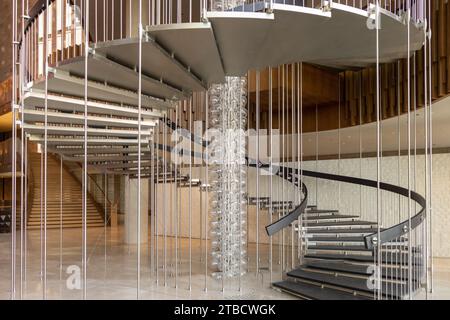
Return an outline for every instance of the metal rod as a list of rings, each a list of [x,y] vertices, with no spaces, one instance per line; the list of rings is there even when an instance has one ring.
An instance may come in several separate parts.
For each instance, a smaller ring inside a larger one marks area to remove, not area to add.
[[[423,59],[424,95],[424,122],[425,142],[424,140],[425,148],[424,160],[425,164],[425,188],[426,208],[426,215],[424,231],[425,249],[424,270],[425,268],[425,293],[427,301],[429,297],[429,291],[430,286],[429,281],[430,277],[428,264],[429,264],[429,229],[429,201],[430,197],[429,190],[430,185],[429,184],[429,136],[428,119],[429,115],[428,100],[428,94],[427,65],[428,61],[427,57],[428,53],[428,49],[427,47],[429,43],[427,35],[427,28],[424,28],[424,33],[425,39],[424,44]],[[426,17],[427,8],[426,0],[423,3],[423,10]],[[428,22],[425,17],[425,21]]]
[[[281,96],[282,102],[282,121],[281,125],[282,129],[282,145],[281,143],[282,149],[282,156],[281,162],[284,167],[285,155],[285,141],[286,141],[285,137],[286,133],[285,128],[285,75],[285,64],[282,67],[282,98]],[[282,240],[281,261],[281,277],[285,269],[285,230],[283,229],[281,233]],[[282,177],[282,186],[281,190],[282,196],[282,208],[281,212],[283,217],[285,214],[285,205],[286,207],[285,199],[285,195],[284,191],[285,181]]]
[[[257,164],[256,168],[256,200],[257,198],[256,207],[256,275],[259,275],[260,251],[259,227],[260,219],[260,206],[259,201],[260,193],[259,182],[260,184],[259,175],[259,167]],[[260,162],[260,145],[259,141],[260,137],[260,72],[256,70],[256,129],[257,139],[256,143],[257,161],[258,165]]]
[[[141,134],[142,124],[142,40],[143,36],[142,13],[142,0],[139,0],[138,35],[139,41],[138,64],[138,132],[138,178],[137,176],[138,183],[137,206],[137,274],[137,301],[140,297],[141,264],[141,154],[141,140],[142,138]]]
[[[206,195],[205,204],[206,208],[205,213],[205,221],[204,225],[205,231],[204,233],[205,237],[205,272],[204,287],[204,291],[207,292],[208,290],[208,227],[209,205],[209,154],[205,145],[205,166],[206,188]],[[205,102],[206,102],[205,111],[205,138],[208,143],[209,141],[208,131],[209,127],[209,98],[208,91],[204,94],[206,95]]]
[[[156,277],[156,285],[159,285],[159,257],[159,230],[158,211],[159,213],[158,204],[158,192],[159,184],[156,183],[159,181],[159,154],[160,152],[158,147],[155,153],[156,157],[156,175],[155,182],[156,186],[155,191],[155,224],[154,228],[155,232],[155,261],[156,271],[155,269]],[[158,146],[160,142],[160,132],[161,134],[160,126],[161,122],[160,120],[157,129],[156,142],[156,146]],[[155,149],[155,144],[154,147]]]
[[[164,286],[167,287],[167,224],[166,213],[167,205],[166,207],[167,197],[166,193],[167,191],[167,166],[166,151],[164,148],[163,153],[163,158],[162,158],[164,165],[163,176],[164,174],[163,183],[164,188],[163,191],[163,239],[164,253],[163,257],[164,265]],[[163,145],[166,146],[167,144],[167,128],[165,124],[167,123],[167,115],[165,115],[163,125]]]
[[[179,251],[178,244],[179,219],[178,212],[178,190],[177,186],[178,184],[177,180],[178,176],[178,160],[179,162],[178,149],[175,155],[175,170],[174,168],[175,174],[175,215],[176,219],[175,220],[175,288],[178,288],[178,254],[179,256],[178,249]],[[175,109],[175,143],[178,143],[179,138],[178,135],[178,119],[179,113],[178,111],[179,107],[178,103]]]
[[[299,106],[300,110],[299,111],[299,121],[300,149],[299,147],[300,153],[300,166],[299,170],[300,174],[299,181],[300,191],[303,187],[303,62],[300,62],[300,69],[299,73],[300,81],[300,87]],[[303,240],[302,236],[303,230],[303,223],[301,217],[299,222],[300,244],[300,252],[301,264],[303,261],[303,257],[305,253],[303,250]],[[305,245],[307,241],[305,238]],[[306,244],[305,246],[305,252],[306,250]]]
[[[434,271],[433,254],[432,224],[433,212],[433,191],[432,193],[433,187],[433,115],[432,110],[433,98],[432,89],[433,91],[432,82],[432,32],[431,28],[432,18],[431,2],[429,2],[428,9],[428,37],[429,41],[428,50],[428,86],[429,94],[428,92],[429,104],[429,150],[430,157],[429,164],[429,181],[430,179],[429,188],[429,192],[430,196],[429,201],[429,220],[430,236],[429,243],[430,265],[430,292],[433,292],[434,286],[434,276],[433,269]]]
[[[60,240],[59,242],[60,248],[59,247],[60,261],[60,267],[59,265],[60,273],[60,281],[62,281],[63,257],[62,259],[63,253],[63,159],[61,155],[60,160],[60,232],[59,236]]]
[[[295,71],[294,69],[295,65],[291,63],[291,93],[292,91],[291,98],[291,135],[290,133],[291,141],[291,162],[294,162],[294,151],[295,147],[294,142],[295,115]],[[295,252],[294,233],[294,226],[293,222],[290,226],[291,232],[291,267],[293,270],[295,266],[294,259]],[[291,177],[291,181],[294,185],[294,207],[297,203],[298,194],[295,189],[295,180],[293,174]]]
[[[410,31],[411,9],[408,1],[407,14],[407,108],[408,106],[407,121],[408,132],[407,139],[408,149],[407,153],[408,161],[408,173],[407,177],[408,191],[408,298],[412,301],[412,259],[411,261],[412,247],[411,220],[412,216],[411,189],[412,185],[411,184],[411,82],[410,75],[411,71],[410,44]]]
[[[47,147],[48,135],[48,74],[49,76],[48,70],[49,66],[48,61],[49,50],[48,45],[48,40],[50,20],[49,19],[51,10],[47,10],[45,15],[46,19],[45,25],[45,48],[44,52],[45,60],[45,95],[44,128],[44,191],[43,195],[44,201],[44,241],[43,256],[44,254],[43,270],[44,274],[43,275],[44,280],[43,287],[43,299],[46,300],[47,298],[47,185],[48,153]],[[48,9],[50,5],[50,0],[48,0],[47,5]]]
[[[338,153],[337,174],[340,175],[341,159],[341,76],[339,72],[338,77]],[[341,209],[341,184],[342,183],[338,182],[338,210],[340,213]]]
[[[86,300],[87,298],[87,181],[88,159],[87,149],[88,147],[87,137],[88,123],[88,69],[89,47],[89,4],[90,0],[86,0],[85,13],[85,42],[84,51],[85,57],[84,70],[85,74],[84,81],[84,104],[85,102],[84,111],[84,160],[83,183],[83,231],[82,229],[83,237],[83,299]]]
[[[272,102],[273,96],[273,90],[272,67],[269,66],[268,71],[269,69],[269,116],[270,138],[270,154],[269,163],[272,172],[273,160],[273,100]],[[269,182],[269,211],[270,225],[273,221],[273,175],[270,171]],[[272,237],[269,237],[269,261],[270,279],[271,284],[273,280],[273,241]]]
[[[380,185],[381,175],[380,177],[381,169],[381,164],[380,149],[381,145],[380,134],[380,83],[379,85],[380,77],[380,62],[379,39],[379,25],[380,13],[379,0],[377,0],[376,5],[376,72],[376,115],[377,119],[376,123],[377,145],[377,193],[376,197],[377,201],[376,209],[377,215],[377,239],[380,239],[380,235],[381,207],[381,198]],[[377,272],[377,284],[376,288],[378,288],[377,293],[377,299],[381,299],[381,276],[379,272],[381,261],[381,252],[379,244],[376,248],[376,256],[377,266],[376,264]]]
[[[24,47],[22,50],[20,65],[19,81],[20,87],[20,95],[21,123],[21,162],[20,167],[21,165],[20,173],[21,171],[20,182],[20,195],[21,199],[20,204],[21,205],[20,212],[20,224],[21,228],[20,237],[20,299],[23,300],[23,286],[24,274],[23,270],[24,240],[24,174],[24,120],[24,86],[25,78],[24,80],[25,72],[25,55],[24,51],[26,50],[25,43],[25,14],[25,5],[24,0],[22,0],[21,16],[22,42]]]
[[[192,289],[192,151],[191,153],[192,147],[192,139],[190,140],[189,157],[189,284],[188,288],[190,292]],[[193,130],[192,129],[192,95],[189,101],[189,131],[192,135]]]
[[[281,103],[281,87],[280,85],[282,81],[280,66],[277,66],[277,85],[278,83],[277,90],[277,104],[278,114],[277,123],[279,138],[278,144],[281,145],[281,149],[283,147],[282,140],[281,114],[281,108],[282,110]],[[282,240],[282,232],[280,232],[278,236],[278,265],[280,265],[281,271],[281,279],[283,275],[283,271],[281,266]],[[278,187],[277,190],[277,200],[282,204],[282,201],[280,202],[280,193],[282,188]],[[282,207],[277,207],[278,215],[278,221],[281,217]],[[281,161],[281,155],[279,155],[278,160],[279,164]],[[281,181],[281,187],[283,182]]]
[[[150,173],[151,181],[151,200],[150,198],[151,204],[151,220],[150,229],[151,233],[150,238],[150,272],[152,277],[154,270],[154,266],[155,254],[154,249],[155,225],[156,225],[155,216],[156,209],[155,202],[156,202],[155,195],[155,137],[157,133],[155,128],[153,132],[150,148],[151,148],[151,175]]]
[[[12,201],[12,212],[11,235],[11,300],[15,300],[16,296],[16,226],[16,154],[17,150],[16,143],[17,136],[16,125],[16,113],[17,93],[16,89],[17,85],[16,70],[17,48],[17,24],[16,20],[17,16],[17,0],[12,0],[12,97],[11,101],[12,119],[12,137],[13,135],[12,144],[12,187],[11,191]]]

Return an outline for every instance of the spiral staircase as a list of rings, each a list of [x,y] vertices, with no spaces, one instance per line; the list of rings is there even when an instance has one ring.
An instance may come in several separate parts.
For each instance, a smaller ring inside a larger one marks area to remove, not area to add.
[[[28,81],[24,89],[21,125],[31,142],[42,143],[47,142],[49,152],[61,155],[65,161],[84,162],[84,135],[87,134],[87,162],[90,169],[113,174],[136,174],[140,149],[142,174],[151,173],[151,155],[155,148],[168,152],[168,147],[154,142],[155,127],[174,106],[176,102],[184,100],[194,92],[204,91],[212,83],[221,83],[226,75],[240,76],[249,70],[301,61],[342,69],[366,66],[376,62],[376,48],[375,31],[367,26],[375,10],[373,3],[359,8],[333,1],[318,1],[316,6],[288,4],[284,1],[261,1],[222,12],[205,11],[201,20],[188,23],[152,24],[145,28],[142,39],[131,36],[104,41],[93,41],[88,49],[88,57],[82,56],[79,46],[72,51],[52,46],[50,57],[51,66],[46,81],[35,65],[25,68],[24,77]],[[424,274],[424,248],[407,237],[412,230],[422,225],[425,215],[425,200],[415,192],[410,196],[422,208],[412,219],[385,229],[379,228],[376,222],[360,220],[358,216],[308,206],[307,186],[302,186],[302,203],[278,221],[267,227],[269,237],[289,226],[297,225],[297,232],[306,250],[300,266],[288,272],[284,280],[273,283],[273,287],[303,298],[314,299],[403,299],[411,296],[422,286]],[[379,58],[382,63],[405,57],[407,23],[401,11],[380,9],[381,24],[379,48]],[[300,175],[377,188],[376,181],[304,171],[281,167],[277,174],[300,188]],[[410,20],[411,52],[422,47],[425,35],[421,20]],[[27,21],[26,35],[34,30],[39,15],[46,10],[47,1],[41,1],[41,7]],[[408,198],[407,189],[381,183],[380,188]],[[141,70],[136,65],[141,47],[143,56]],[[379,267],[379,277],[374,277],[374,268]],[[85,62],[89,65],[89,73],[85,74]],[[136,88],[142,87],[141,100]],[[142,131],[136,130],[140,122]],[[87,104],[88,114],[83,114]],[[84,130],[85,120],[89,127]]]
[[[306,207],[308,196],[306,186],[303,185],[304,198],[301,204],[283,218],[267,227],[268,234],[273,235],[298,219],[302,222],[296,226],[307,251],[303,254],[301,266],[286,273],[286,280],[273,283],[273,287],[299,297],[308,299],[331,300],[402,299],[412,298],[422,286],[425,275],[425,260],[424,249],[421,242],[409,242],[407,237],[411,234],[408,221],[390,228],[379,228],[377,222],[360,220],[358,216],[341,214],[336,210],[322,210],[314,206]],[[348,181],[352,183],[376,186],[376,182],[362,179],[314,172],[304,171],[303,176],[313,176],[336,181]],[[419,226],[415,223],[421,224],[425,218],[425,199],[416,193],[413,197],[422,207],[411,220],[411,230]],[[299,183],[298,171],[282,167],[278,175],[291,182],[298,187]],[[384,183],[381,188],[400,194],[408,190]],[[379,238],[382,244],[377,246]]]

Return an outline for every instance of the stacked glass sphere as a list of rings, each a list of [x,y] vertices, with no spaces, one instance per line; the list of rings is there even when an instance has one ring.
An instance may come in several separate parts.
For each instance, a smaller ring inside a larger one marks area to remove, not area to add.
[[[210,123],[209,168],[211,191],[211,216],[212,264],[215,270],[213,274],[216,278],[230,278],[245,273],[246,255],[246,167],[245,163],[246,147],[246,138],[244,129],[247,121],[247,112],[245,108],[247,101],[246,79],[239,77],[227,77],[225,84],[213,85],[210,89]]]

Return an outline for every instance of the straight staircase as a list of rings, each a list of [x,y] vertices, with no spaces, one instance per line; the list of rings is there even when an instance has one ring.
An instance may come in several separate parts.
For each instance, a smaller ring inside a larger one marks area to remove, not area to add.
[[[49,156],[47,162],[48,167],[47,172],[47,210],[47,229],[70,228],[81,228],[83,224],[82,209],[82,186],[69,171],[63,167],[62,172],[62,204],[61,201],[61,187],[60,183],[61,179],[60,162],[55,158]],[[29,156],[29,163],[32,167],[34,183],[34,193],[31,210],[27,222],[27,227],[29,230],[40,229],[44,224],[44,205],[41,190],[41,154],[32,152]],[[104,220],[97,207],[94,201],[88,195],[87,200],[87,228],[104,226]]]

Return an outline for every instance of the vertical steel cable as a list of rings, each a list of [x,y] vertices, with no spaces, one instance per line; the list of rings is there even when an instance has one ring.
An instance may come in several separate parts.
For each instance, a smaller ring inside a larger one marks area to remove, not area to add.
[[[221,263],[221,290],[222,294],[224,294],[225,268],[225,260],[226,259],[222,258],[219,263]],[[228,119],[224,118],[226,117],[226,112],[223,108],[220,112],[222,113],[222,121],[221,121],[222,131],[225,136],[225,139],[229,138],[228,137],[228,133],[225,129],[225,123],[226,125]],[[225,253],[225,241],[221,241],[220,245],[221,247],[221,251]],[[226,176],[225,181],[229,181],[229,174],[227,171],[225,174]],[[224,212],[224,204],[222,201],[221,208],[223,214]],[[220,232],[224,233],[224,228],[222,225],[220,228]],[[225,93],[229,96],[224,99],[229,99],[230,92],[228,91]],[[223,159],[221,160],[225,162],[229,159],[220,158]],[[228,79],[226,83],[229,83]],[[223,174],[221,178],[223,179]],[[225,119],[227,121],[223,121]],[[224,157],[227,156],[226,154]]]
[[[408,161],[408,173],[407,177],[408,189],[408,290],[408,298],[412,301],[412,262],[411,258],[412,250],[411,217],[412,213],[411,211],[412,207],[411,198],[411,82],[410,75],[411,71],[410,50],[410,31],[411,9],[408,1],[407,14],[407,105],[408,109],[407,118],[408,134],[407,139],[408,149],[407,153]]]
[[[156,139],[156,143],[153,145],[157,147],[156,148],[155,157],[156,155],[156,171],[155,184],[156,182],[155,191],[155,219],[154,217],[155,223],[154,227],[155,233],[155,264],[156,270],[155,268],[156,285],[159,285],[159,271],[158,273],[159,267],[159,227],[158,214],[159,210],[158,205],[159,200],[158,199],[159,175],[159,153],[160,147],[159,149],[160,137],[160,125],[161,121],[159,121],[157,129]]]
[[[414,144],[414,165],[413,178],[414,182],[413,189],[417,193],[417,102],[416,79],[416,52],[414,52],[413,57],[413,77],[412,81],[413,85],[413,101],[414,123],[414,130],[413,134]],[[418,228],[415,228],[414,239],[415,237],[414,243],[416,247],[418,244],[417,234]],[[417,270],[420,269],[416,267],[413,276],[414,283],[416,282],[417,276]],[[414,202],[414,213],[418,212],[417,211],[417,204],[418,203]]]
[[[16,72],[17,54],[18,51],[17,46],[18,45],[17,38],[17,1],[12,0],[12,97],[11,101],[12,117],[12,159],[12,188],[11,192],[12,200],[12,212],[11,235],[11,300],[15,300],[16,288],[16,208],[16,156],[17,149],[16,145],[17,133],[16,128],[17,90],[16,92],[17,82]]]
[[[433,186],[433,126],[432,101],[433,97],[432,92],[433,87],[432,86],[432,29],[431,31],[432,16],[431,3],[429,3],[428,8],[428,39],[429,43],[428,48],[428,86],[429,94],[428,92],[429,104],[429,119],[428,117],[429,125],[429,150],[430,157],[429,164],[429,182],[430,180],[429,189],[429,214],[430,218],[429,220],[430,236],[429,243],[430,265],[430,292],[432,292],[434,287],[434,277],[433,270],[434,266],[433,259],[433,249],[432,228],[433,206],[432,192]]]
[[[259,93],[260,87],[260,72],[256,70],[256,132],[257,136],[256,147],[257,156],[256,175],[256,231],[256,275],[260,274],[259,273],[259,264],[260,260],[259,253],[260,255],[259,236],[260,200],[259,177],[260,150],[260,141],[259,143],[260,135],[260,91]]]
[[[281,81],[280,78],[280,68],[281,67],[277,66],[277,104],[276,102],[277,108],[277,131],[276,138],[278,141],[276,142],[279,147],[281,143],[280,138],[281,137],[280,133],[281,115],[280,117],[281,112],[280,101],[281,101],[280,86]],[[276,195],[276,210],[279,221],[280,217],[280,206],[279,208],[280,200],[280,187],[279,182],[277,182]],[[277,239],[278,255],[278,266],[281,262],[280,260],[281,254],[281,233],[278,233]],[[278,151],[276,163],[279,168],[280,162],[280,155]],[[274,181],[278,181],[277,179]]]
[[[299,122],[300,148],[299,146],[300,154],[300,164],[299,173],[300,175],[298,179],[301,193],[303,189],[303,62],[301,62],[299,67],[300,79],[300,91],[299,102],[300,100],[299,106],[300,110],[299,111]],[[304,262],[303,261],[303,257],[305,253],[303,250],[303,226],[302,215],[300,215],[299,229],[300,237],[300,249],[301,259],[300,263]],[[307,219],[304,220],[307,221]]]
[[[43,167],[44,165],[43,150],[40,150],[41,155],[40,162],[40,235],[39,233],[40,241],[40,280],[42,287],[43,285],[43,251],[44,243],[43,230],[44,222],[43,217],[44,219],[43,210],[44,210],[43,203],[43,185],[44,181],[43,176]]]
[[[290,133],[291,141],[291,162],[295,169],[294,155],[295,144],[294,137],[295,119],[295,73],[294,64],[291,64],[291,135]],[[291,268],[294,269],[294,257],[295,253],[294,232],[294,224],[292,223],[290,227],[291,229]],[[293,207],[297,206],[297,200],[298,194],[295,187],[295,177],[293,173],[291,176],[291,182],[294,186],[294,194]]]
[[[281,74],[282,82],[282,105],[281,103],[282,109],[282,119],[281,123],[282,133],[281,132],[282,137],[282,141],[281,145],[282,149],[281,162],[284,168],[285,144],[285,134],[286,136],[285,127],[285,85],[286,87],[285,78],[285,65],[282,65],[282,76]],[[281,248],[282,246],[281,255],[281,276],[283,276],[283,272],[285,268],[285,231],[283,228],[281,233],[282,241]],[[283,176],[281,180],[282,186],[281,190],[282,196],[282,212],[283,217],[285,214],[285,196],[284,191],[285,181]],[[284,169],[282,174],[284,175]]]
[[[94,21],[95,27],[94,33],[95,37],[95,41],[98,42],[99,42],[98,39],[98,0],[95,0],[94,6],[95,14],[95,23]]]
[[[242,200],[243,202],[242,195],[242,168],[240,168],[239,177],[239,195],[238,199],[239,203],[239,221],[238,219],[239,227],[239,270],[238,291],[242,293]],[[239,110],[239,131],[242,127],[242,110]],[[239,132],[239,139],[238,144],[240,148],[242,145],[242,132]],[[239,107],[242,108],[242,93],[239,93]],[[241,157],[241,153],[238,160],[241,166],[242,165],[242,161]]]
[[[379,25],[380,13],[379,0],[376,0],[376,15],[375,13],[376,20],[376,114],[377,122],[376,120],[377,148],[377,167],[376,171],[377,175],[377,193],[376,197],[377,201],[376,209],[377,213],[377,240],[381,239],[380,238],[380,220],[381,209],[380,207],[381,203],[380,184],[380,166],[381,168],[380,149],[381,144],[380,137],[380,83],[379,85],[380,78],[379,35]],[[381,263],[381,253],[380,246],[378,241],[376,248],[377,257],[376,255],[377,280],[376,278],[377,284],[376,288],[378,293],[377,298],[381,300],[381,276],[379,271]]]
[[[138,34],[139,40],[138,65],[138,175],[137,180],[138,180],[137,209],[137,301],[140,297],[141,264],[141,151],[141,145],[142,113],[142,43],[143,39],[142,12],[142,0],[139,0]]]
[[[339,176],[340,175],[341,157],[341,77],[339,72],[338,77],[338,166],[337,170]],[[338,182],[338,210],[340,213],[341,205],[341,184],[342,183]]]
[[[318,106],[316,102],[315,107],[315,127],[316,131],[315,138],[315,171],[318,172],[318,165],[319,157],[318,153],[319,147],[319,129],[318,110]],[[317,177],[315,180],[315,198],[317,210],[319,208],[318,193],[318,184],[319,182]]]
[[[247,132],[249,133],[247,138],[248,146],[247,151],[249,155],[250,153],[250,118],[251,114],[250,105],[250,101],[251,97],[250,92],[250,87],[251,79],[249,71],[247,74],[248,83],[247,81],[247,98],[248,96],[247,105],[247,115],[248,113],[247,119],[248,117],[247,126]],[[249,272],[250,264],[250,257],[251,255],[249,253],[250,241],[249,223],[247,223],[246,226],[246,233],[247,239],[246,243],[247,259],[247,272]],[[248,200],[249,198],[249,175],[246,176],[247,199]],[[246,205],[247,217],[247,219],[250,215],[249,212],[250,202],[251,201],[247,201]]]
[[[208,150],[205,145],[205,165],[206,187],[206,195],[205,204],[206,208],[205,213],[205,221],[204,225],[205,231],[204,233],[205,237],[205,272],[204,287],[204,291],[207,292],[208,290],[207,282],[208,278],[208,227],[209,205],[209,164],[209,155]],[[206,95],[205,102],[206,103],[205,110],[205,141],[209,142],[208,127],[209,129],[209,98],[208,91],[204,94]]]
[[[62,274],[63,264],[62,266],[63,261],[62,257],[63,253],[63,159],[61,155],[60,160],[60,231],[59,238],[60,246],[59,250],[60,260],[60,281],[62,281]]]
[[[49,54],[48,41],[50,19],[50,0],[48,0],[47,5],[45,28],[45,54],[44,52],[45,60],[45,100],[44,123],[44,191],[43,195],[44,199],[44,253],[43,275],[44,279],[43,292],[43,297],[45,301],[47,298],[47,185],[48,165],[47,161],[48,153],[47,147],[48,135],[48,74],[49,76],[48,68],[49,70],[48,58]]]
[[[27,209],[29,205],[28,200],[28,148],[28,144],[26,134],[25,135],[25,166],[24,170],[25,174],[25,188],[27,195],[24,200],[25,202],[25,206],[24,227],[24,236],[25,234],[24,241],[24,278],[25,284],[26,286],[27,278],[27,251],[28,253],[27,246],[27,237],[28,209]]]
[[[151,161],[150,164],[150,176],[151,182],[150,186],[151,190],[150,189],[151,198],[150,196],[151,205],[150,228],[150,233],[151,231],[150,238],[150,276],[154,275],[153,274],[154,268],[154,249],[155,223],[156,225],[155,218],[155,209],[156,211],[155,202],[155,147],[156,125],[152,130],[153,133],[151,137],[150,146]]]
[[[162,154],[163,154],[162,158],[163,164],[163,210],[162,208],[163,216],[163,243],[164,251],[163,255],[164,267],[164,286],[167,287],[167,226],[166,211],[167,207],[166,204],[167,198],[166,194],[167,190],[167,163],[166,159],[167,133],[167,125],[166,127],[167,119],[167,114],[164,115],[163,130],[163,150]]]
[[[362,180],[362,77],[363,75],[361,71],[359,74],[359,176]],[[359,215],[360,219],[363,211],[362,190],[363,192],[362,185],[360,185],[359,188],[359,208]]]
[[[429,270],[428,266],[429,260],[429,244],[428,240],[429,236],[429,231],[428,227],[429,219],[429,201],[430,197],[429,190],[429,136],[428,119],[429,115],[428,102],[428,92],[427,65],[428,61],[427,57],[428,53],[428,48],[429,43],[427,35],[427,25],[425,24],[424,30],[425,42],[424,40],[423,63],[424,91],[424,122],[425,142],[424,140],[425,148],[424,156],[425,168],[425,188],[426,208],[426,218],[424,222],[425,226],[424,228],[425,254],[424,264],[425,274],[425,292],[426,298],[428,301],[429,287]],[[426,16],[427,8],[426,1],[423,1],[423,11],[425,16],[424,21],[428,23]]]
[[[178,217],[179,219],[178,212],[178,187],[177,189],[178,183],[178,163],[179,159],[178,154],[178,150],[176,150],[175,159],[175,166],[174,170],[175,178],[175,218],[176,216],[175,223],[175,288],[178,288],[178,254],[179,256],[178,249],[179,251],[178,244],[178,236],[179,222]],[[178,144],[179,137],[178,136],[178,114],[179,116],[178,110],[179,104],[177,104],[175,110],[175,143]]]
[[[21,11],[22,47],[20,55],[19,76],[20,92],[21,128],[21,153],[20,160],[21,158],[20,170],[21,174],[20,179],[20,198],[21,196],[20,205],[21,205],[20,212],[20,279],[20,299],[23,300],[23,277],[24,279],[23,265],[24,245],[23,247],[24,239],[24,172],[24,106],[24,95],[25,71],[26,54],[27,44],[25,38],[25,5],[24,0],[22,0]]]
[[[270,194],[269,197],[269,209],[270,225],[273,221],[273,171],[272,173],[273,167],[273,108],[273,90],[272,67],[269,67],[269,116],[270,138],[270,155],[269,162],[270,166],[269,189]],[[270,277],[270,281],[272,284],[273,276],[273,241],[272,237],[269,237],[269,259]]]
[[[106,284],[107,268],[107,224],[109,219],[108,218],[108,205],[107,201],[108,187],[108,176],[106,171],[105,169],[104,178],[104,280]]]
[[[111,40],[113,40],[116,38],[114,37],[115,31],[115,19],[114,21],[115,15],[115,0],[112,0],[111,15]]]
[[[85,57],[84,70],[85,74],[84,85],[84,150],[84,160],[83,183],[83,232],[83,279],[83,299],[86,300],[87,298],[87,182],[88,160],[88,155],[87,151],[88,145],[87,139],[88,123],[88,69],[89,47],[89,12],[90,0],[86,0],[85,7],[85,39],[84,51]]]
[[[192,139],[190,139],[189,158],[189,291],[193,290],[192,289]],[[189,101],[189,132],[191,138],[193,132],[192,127],[192,95]]]

